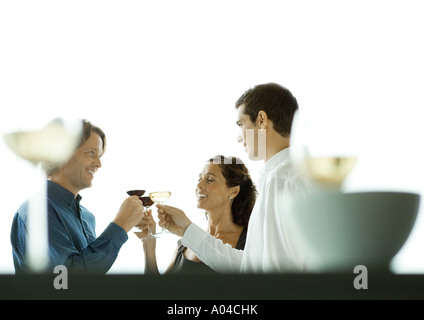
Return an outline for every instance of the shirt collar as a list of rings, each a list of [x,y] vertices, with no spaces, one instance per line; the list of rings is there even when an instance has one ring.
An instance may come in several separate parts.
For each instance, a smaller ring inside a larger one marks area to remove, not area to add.
[[[56,202],[62,203],[69,207],[72,207],[79,204],[82,198],[78,193],[77,197],[71,192],[65,188],[49,180],[47,181],[48,193],[48,197],[52,199]]]
[[[278,166],[282,164],[283,163],[287,163],[290,161],[289,154],[289,149],[288,147],[284,149],[275,154],[275,155],[268,160],[260,170],[260,175],[268,174],[270,172]]]

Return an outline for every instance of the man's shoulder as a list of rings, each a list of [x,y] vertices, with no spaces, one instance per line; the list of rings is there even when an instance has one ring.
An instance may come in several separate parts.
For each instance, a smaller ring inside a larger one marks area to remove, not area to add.
[[[296,166],[289,162],[285,162],[275,167],[274,170],[269,173],[267,180],[267,184],[273,184],[274,181],[278,185],[283,183],[282,187],[295,190],[301,190],[303,189],[309,192],[315,192],[317,187],[305,174],[298,166]]]
[[[95,217],[93,213],[85,207],[81,205],[80,206],[80,210],[81,216],[82,216],[87,220],[91,221],[95,221]]]
[[[19,206],[15,214],[15,218],[19,217],[20,218],[23,220],[26,220],[28,214],[29,200],[26,200]]]
[[[296,177],[298,174],[298,170],[289,162],[282,162],[276,166],[270,171],[268,175],[268,179],[278,179],[290,177]]]

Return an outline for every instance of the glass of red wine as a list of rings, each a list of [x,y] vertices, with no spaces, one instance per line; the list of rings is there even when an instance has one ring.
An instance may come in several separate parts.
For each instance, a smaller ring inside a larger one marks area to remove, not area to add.
[[[142,195],[147,191],[139,189],[141,190],[131,190],[127,191],[127,194],[130,196],[134,196],[134,195],[138,196],[141,201],[142,201]],[[137,232],[143,231],[138,228],[139,227],[134,227],[132,230],[132,231]],[[143,205],[144,207],[144,202]]]
[[[155,202],[148,196],[143,196],[145,197],[140,197],[140,199],[143,203],[143,205],[145,208],[145,215],[147,215],[147,211],[151,205],[153,205]],[[151,231],[150,226],[148,226],[148,233],[146,237],[145,237],[141,239],[146,239],[157,238]]]
[[[131,191],[127,191],[127,194],[131,196],[135,195],[139,197],[139,198],[142,202],[144,207],[144,213],[146,216],[148,208],[155,203],[154,202],[149,196],[142,196],[145,192],[145,190],[129,190]],[[148,233],[146,237],[140,239],[145,239],[156,238],[156,236],[151,232],[150,227],[149,225],[148,228]],[[134,227],[133,230],[135,232],[140,232],[142,231],[139,227]]]

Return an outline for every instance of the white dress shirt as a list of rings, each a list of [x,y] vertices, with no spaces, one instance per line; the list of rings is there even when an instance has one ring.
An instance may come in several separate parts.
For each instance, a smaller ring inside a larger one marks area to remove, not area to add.
[[[212,236],[193,223],[188,227],[182,239],[183,245],[188,247],[196,253],[200,260],[218,272],[235,273],[257,273],[290,272],[302,271],[305,257],[307,253],[299,238],[290,216],[291,212],[287,207],[291,197],[315,190],[313,185],[305,179],[294,169],[289,160],[289,149],[287,148],[279,152],[266,162],[260,173],[258,188],[258,196],[250,218],[244,251],[235,249]]]

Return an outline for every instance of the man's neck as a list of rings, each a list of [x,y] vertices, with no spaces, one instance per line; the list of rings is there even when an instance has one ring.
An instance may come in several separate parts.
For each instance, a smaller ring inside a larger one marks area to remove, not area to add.
[[[47,179],[61,186],[69,191],[73,193],[75,198],[77,197],[80,190],[75,189],[77,188],[72,187],[72,185],[68,183],[65,182],[67,181],[59,178],[60,177],[53,176],[51,176]]]
[[[290,138],[283,137],[277,133],[267,137],[266,159],[265,157],[264,163],[265,163],[275,155],[281,151],[289,147]]]

